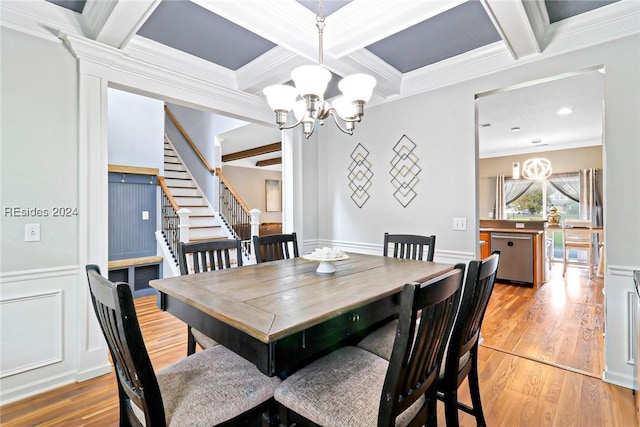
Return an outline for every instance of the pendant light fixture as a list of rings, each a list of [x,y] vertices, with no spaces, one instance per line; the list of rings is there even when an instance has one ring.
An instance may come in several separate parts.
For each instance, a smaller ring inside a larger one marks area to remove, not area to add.
[[[517,161],[513,161],[512,164],[512,179],[516,180],[521,178],[520,177],[520,163]],[[520,127],[512,127],[511,130],[514,134],[514,155],[516,154],[517,138],[516,134],[520,131]]]
[[[293,128],[301,124],[305,138],[309,138],[318,122],[322,125],[325,119],[331,116],[339,129],[346,134],[352,135],[355,123],[360,121],[364,113],[364,105],[369,101],[376,83],[375,77],[365,74],[353,74],[342,79],[338,85],[343,95],[337,98],[330,103],[324,99],[324,93],[332,75],[323,65],[323,32],[325,24],[322,0],[320,0],[316,24],[319,40],[319,53],[317,65],[306,65],[295,68],[291,74],[295,87],[288,85],[274,85],[266,87],[263,91],[269,105],[274,111],[276,115],[276,122],[281,130]],[[288,112],[293,110],[296,122],[290,125],[286,125]],[[296,101],[299,94],[303,98]]]
[[[525,161],[523,165],[522,172],[523,177],[529,180],[537,180],[535,181],[543,180],[549,177],[552,173],[551,163],[548,159],[539,157],[534,157],[536,158],[531,158]]]

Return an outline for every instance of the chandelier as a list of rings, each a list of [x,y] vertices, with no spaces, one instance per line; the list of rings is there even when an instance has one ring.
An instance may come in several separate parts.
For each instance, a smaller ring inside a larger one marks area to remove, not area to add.
[[[319,1],[319,11],[316,17],[316,26],[318,30],[319,44],[318,64],[301,66],[294,69],[291,74],[295,87],[288,85],[274,85],[266,87],[263,91],[270,107],[276,113],[276,122],[279,126],[280,130],[291,129],[301,124],[306,139],[314,132],[317,121],[322,125],[330,115],[339,129],[346,134],[352,135],[356,122],[360,122],[364,112],[364,105],[369,101],[376,83],[375,77],[365,74],[353,74],[342,79],[338,85],[342,95],[336,98],[330,103],[323,98],[328,83],[331,79],[331,74],[323,65],[323,31],[325,27],[322,0]],[[288,112],[293,110],[296,122],[290,125],[286,125]]]
[[[525,161],[522,168],[522,175],[525,179],[532,180],[543,180],[549,177],[552,173],[551,163],[548,159],[544,158],[537,157],[535,158],[531,158]]]
[[[547,158],[535,157],[527,160],[523,163],[522,168],[520,168],[520,164],[517,160],[512,163],[512,179],[519,179],[521,174],[524,179],[539,181],[548,178],[552,173],[551,163]],[[516,133],[520,131],[520,127],[512,127],[511,130],[514,134],[514,154],[516,154],[517,138]],[[540,140],[532,141],[533,142],[541,142]]]

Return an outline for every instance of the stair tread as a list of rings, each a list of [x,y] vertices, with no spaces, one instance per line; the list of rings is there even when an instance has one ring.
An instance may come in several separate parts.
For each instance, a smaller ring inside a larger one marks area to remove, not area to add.
[[[225,240],[229,238],[225,236],[210,236],[208,237],[201,237],[189,238],[190,242],[200,241],[213,240]]]
[[[219,225],[203,225],[199,226],[189,226],[189,229],[203,229],[212,228],[219,229],[222,227]]]

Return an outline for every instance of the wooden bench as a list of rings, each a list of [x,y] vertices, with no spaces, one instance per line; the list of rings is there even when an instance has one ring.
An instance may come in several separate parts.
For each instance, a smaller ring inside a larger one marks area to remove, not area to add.
[[[154,294],[155,290],[149,286],[149,281],[161,278],[161,268],[163,261],[163,257],[159,256],[148,256],[142,257],[115,260],[108,261],[108,277],[110,281],[119,281],[126,282],[131,286],[134,297],[137,297]]]

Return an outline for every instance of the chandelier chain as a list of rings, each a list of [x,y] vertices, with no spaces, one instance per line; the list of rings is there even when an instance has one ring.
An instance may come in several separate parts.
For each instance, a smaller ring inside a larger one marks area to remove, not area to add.
[[[319,65],[323,65],[323,32],[325,25],[325,19],[323,9],[323,1],[319,0],[319,9],[318,14],[316,17],[316,26],[318,30],[319,43],[319,47],[318,60]]]

